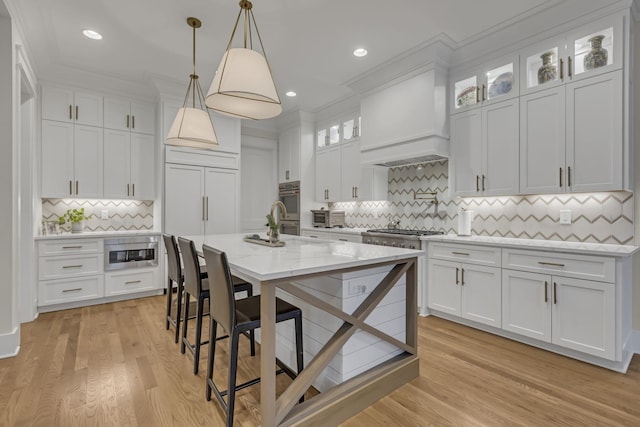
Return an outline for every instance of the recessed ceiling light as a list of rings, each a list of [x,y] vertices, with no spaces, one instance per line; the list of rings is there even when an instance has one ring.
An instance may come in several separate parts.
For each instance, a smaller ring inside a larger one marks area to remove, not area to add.
[[[296,92],[292,91],[288,91],[287,93],[286,91],[286,96],[290,97],[294,97],[298,94]]]
[[[100,40],[103,38],[101,34],[96,31],[88,29],[86,29],[81,33],[88,38],[95,40]]]
[[[362,57],[367,55],[367,50],[363,48],[358,48],[354,50],[353,54],[357,57]]]

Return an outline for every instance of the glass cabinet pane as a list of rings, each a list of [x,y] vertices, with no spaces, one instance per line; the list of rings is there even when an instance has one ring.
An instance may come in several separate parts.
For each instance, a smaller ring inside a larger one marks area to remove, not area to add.
[[[317,147],[323,147],[329,144],[328,143],[327,133],[326,129],[322,129],[317,132]]]
[[[550,49],[541,51],[526,58],[526,82],[527,88],[535,87],[547,83],[555,81],[559,79],[558,64],[558,46]]]
[[[355,132],[357,130],[354,124],[354,119],[352,119],[344,122],[343,123],[343,140],[346,141],[350,140],[355,137],[357,136]]]
[[[513,88],[513,77],[514,67],[513,63],[510,63],[488,71],[486,75],[487,85],[487,89],[486,98],[489,100],[504,96],[510,93]]]
[[[473,76],[464,80],[459,81],[454,84],[455,108],[458,109],[467,106],[476,104],[478,102],[477,95],[477,77]]]
[[[594,70],[601,67],[612,64],[614,60],[613,55],[613,45],[614,41],[613,36],[613,28],[610,27],[604,30],[595,32],[574,41],[574,60],[573,71],[575,75]]]
[[[339,130],[340,126],[338,125],[334,125],[329,128],[329,144],[334,144],[339,142],[340,140]]]

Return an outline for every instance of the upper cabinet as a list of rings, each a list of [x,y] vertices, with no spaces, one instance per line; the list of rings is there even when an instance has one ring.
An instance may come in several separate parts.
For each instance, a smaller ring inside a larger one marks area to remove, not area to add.
[[[300,180],[300,168],[301,128],[296,126],[282,132],[279,137],[278,146],[278,182],[281,183]]]
[[[619,69],[623,67],[623,17],[619,15],[597,21],[565,34],[534,45],[523,51],[521,55],[521,79],[523,83],[521,90],[523,94],[548,88]]]
[[[511,56],[487,64],[474,70],[456,75],[452,79],[452,87],[450,92],[453,96],[451,113],[455,113],[495,102],[519,96],[518,83],[518,56]]]
[[[52,86],[44,86],[42,89],[42,118],[44,119],[90,126],[102,127],[103,123],[103,98],[101,95]]]
[[[147,103],[133,102],[125,99],[113,98],[104,98],[104,128],[148,134],[155,134],[155,105]]]

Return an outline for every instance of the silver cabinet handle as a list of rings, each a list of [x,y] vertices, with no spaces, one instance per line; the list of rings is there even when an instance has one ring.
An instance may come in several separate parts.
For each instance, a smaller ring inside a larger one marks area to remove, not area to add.
[[[202,196],[202,219],[204,222],[205,218],[205,196]]]
[[[479,103],[480,101],[480,87],[478,86],[476,86],[476,103]]]
[[[288,170],[286,170],[285,175],[285,179],[288,180],[290,179],[290,171]]]
[[[77,268],[81,268],[84,266],[82,265],[71,265],[67,266],[63,266],[62,268],[65,269]]]
[[[84,247],[81,245],[77,245],[79,246],[63,246],[62,249],[81,249]]]
[[[77,122],[79,115],[79,108],[76,104],[75,111],[75,118]]]
[[[347,239],[346,239],[341,238],[337,240],[347,242],[349,241]]]
[[[484,193],[485,189],[485,180],[486,178],[484,174],[482,176],[482,190]]]
[[[132,115],[132,129],[135,129],[135,117],[136,116]]]
[[[62,290],[63,293],[76,292],[81,291],[84,289],[82,288],[76,288],[72,289],[68,289]]]
[[[559,187],[562,188],[563,184],[562,177],[563,173],[562,173],[563,171],[561,166],[559,169]]]
[[[476,191],[478,192],[480,191],[479,186],[479,175],[476,175]]]
[[[141,283],[141,280],[136,280],[134,281],[129,281],[125,282],[125,285],[127,285]]]
[[[557,284],[555,281],[553,284],[553,296],[554,304],[557,304]]]
[[[72,112],[72,106],[70,103],[69,108],[69,119],[71,120],[73,119]]]
[[[132,197],[135,197],[135,185],[133,182],[132,187]]]
[[[569,165],[567,168],[567,186],[570,187],[572,186],[571,179],[571,168]]]
[[[464,268],[461,268],[461,284],[463,287],[465,283],[464,280]]]
[[[72,180],[70,180],[69,183],[69,194],[72,195],[73,195],[73,191],[72,189],[73,183],[72,185]]]
[[[80,194],[79,193],[79,182],[80,181],[76,180],[76,195]]]
[[[468,256],[470,255],[469,253],[459,252],[454,251],[452,252],[451,253],[451,254],[456,255]]]
[[[560,80],[563,80],[564,78],[564,62],[562,58],[560,60]]]
[[[311,238],[318,238],[318,236],[312,235],[308,236]]]
[[[485,101],[486,99],[486,86],[484,83],[482,86],[482,101]]]
[[[126,127],[129,128],[130,128],[130,115],[127,114],[126,119]]]
[[[572,76],[572,59],[570,56],[566,59],[568,59],[568,77],[571,78]]]
[[[206,202],[206,219],[208,222],[209,218],[209,211],[208,200],[208,196],[205,196]]]
[[[548,301],[548,283],[546,280],[544,283],[544,302],[547,303]]]
[[[358,195],[358,188],[356,185],[355,190],[355,194],[356,198],[360,197]]]
[[[456,271],[456,276],[455,283],[456,285],[459,284],[459,269],[457,266]]]
[[[130,196],[130,184],[127,184],[127,196]]]
[[[540,262],[539,260],[538,264],[541,265],[561,267],[565,267],[565,264],[558,263],[546,262]]]

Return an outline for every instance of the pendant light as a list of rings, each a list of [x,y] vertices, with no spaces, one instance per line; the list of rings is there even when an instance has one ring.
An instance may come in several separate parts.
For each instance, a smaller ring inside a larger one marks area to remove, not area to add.
[[[196,73],[196,28],[201,28],[201,22],[198,18],[188,17],[187,24],[193,28],[193,72],[190,77],[186,95],[184,100],[183,107],[179,109],[177,114],[167,136],[166,143],[172,145],[184,146],[197,148],[214,149],[218,149],[218,144],[217,139],[211,118],[206,107],[205,97],[200,85],[198,76]]]
[[[208,107],[218,112],[235,117],[255,119],[265,119],[274,117],[282,113],[282,106],[275,85],[271,71],[252,10],[252,3],[247,0],[240,0],[240,10],[226,50],[220,63],[206,98],[206,103]],[[242,48],[231,48],[232,42],[241,16],[244,11],[244,43]],[[253,49],[253,40],[253,26],[263,54]]]

